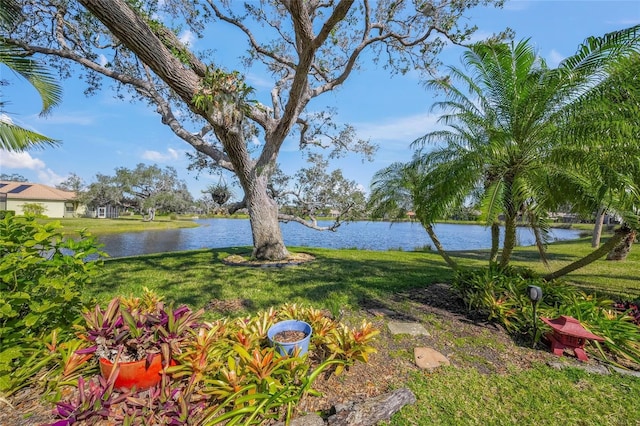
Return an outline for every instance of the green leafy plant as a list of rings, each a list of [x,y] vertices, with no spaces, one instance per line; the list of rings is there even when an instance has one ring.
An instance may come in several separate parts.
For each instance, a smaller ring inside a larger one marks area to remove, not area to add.
[[[26,203],[22,205],[22,209],[25,215],[29,215],[37,217],[46,217],[44,214],[47,209],[43,203]]]
[[[72,335],[70,326],[78,317],[84,307],[80,295],[96,274],[104,256],[95,238],[81,230],[77,239],[65,238],[60,231],[61,227],[59,221],[40,225],[32,215],[26,217],[7,215],[0,222],[0,392],[10,394],[28,382],[34,375],[34,371],[53,360],[44,345],[44,339],[53,332],[60,333],[59,339],[66,340]]]
[[[615,310],[613,301],[597,297],[580,291],[573,287],[558,281],[547,282],[538,277],[530,269],[511,267],[502,268],[495,265],[488,268],[476,270],[461,270],[456,273],[453,285],[465,302],[468,309],[481,313],[488,319],[499,323],[515,336],[522,338],[540,340],[545,333],[551,330],[537,318],[533,318],[532,306],[527,294],[527,286],[532,285],[540,286],[544,295],[537,308],[538,315],[554,319],[561,315],[571,316],[579,320],[583,327],[605,339],[603,343],[591,342],[587,345],[587,349],[610,362],[619,364],[619,361],[628,360],[636,363],[640,362],[640,331],[633,322],[633,318],[624,312]],[[534,319],[542,332],[533,336],[534,331],[539,329],[533,325]]]
[[[133,391],[118,392],[110,388],[111,378],[96,377],[78,382],[85,396],[72,401],[61,401],[58,406],[59,425],[71,425],[77,418],[88,419],[102,418],[114,424],[173,424],[178,425],[223,424],[263,424],[268,421],[283,418],[288,421],[293,415],[296,404],[305,394],[318,395],[312,388],[313,382],[321,373],[341,368],[359,360],[366,363],[368,354],[374,351],[371,342],[378,331],[365,321],[360,328],[350,328],[323,315],[322,311],[306,306],[291,304],[278,309],[272,308],[256,315],[231,321],[227,319],[198,323],[182,318],[193,318],[183,312],[170,321],[172,314],[167,310],[167,319],[156,322],[156,318],[163,318],[152,305],[160,302],[149,293],[142,298],[125,302],[112,300],[105,310],[97,308],[85,315],[90,333],[89,341],[96,342],[101,337],[113,339],[113,342],[139,339],[147,333],[141,325],[140,318],[154,318],[151,328],[156,330],[158,340],[169,338],[180,344],[172,355],[176,363],[163,369],[161,382],[143,394]],[[268,344],[267,331],[273,323],[292,316],[306,320],[323,330],[314,338],[314,351],[307,355],[283,356]],[[140,331],[133,338],[128,329],[135,321]],[[133,322],[122,315],[123,308],[130,311]],[[94,349],[75,351],[81,355]]]

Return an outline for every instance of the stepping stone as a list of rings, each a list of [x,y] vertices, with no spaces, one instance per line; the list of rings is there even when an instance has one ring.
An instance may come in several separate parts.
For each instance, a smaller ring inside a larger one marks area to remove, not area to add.
[[[391,321],[387,323],[390,331],[393,335],[402,334],[408,334],[413,336],[417,336],[421,335],[430,336],[429,332],[419,323],[413,322],[407,322]]]
[[[418,367],[422,369],[426,369],[431,371],[443,365],[445,366],[449,366],[450,362],[444,355],[437,351],[432,348],[423,347],[414,348],[414,356],[415,362]]]
[[[396,315],[396,312],[386,308],[372,308],[368,310],[368,312],[375,316],[381,317],[388,316],[392,316]]]

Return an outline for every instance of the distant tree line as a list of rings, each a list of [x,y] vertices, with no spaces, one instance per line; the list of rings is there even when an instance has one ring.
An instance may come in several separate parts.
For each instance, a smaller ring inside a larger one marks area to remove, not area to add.
[[[183,180],[178,179],[176,170],[171,167],[160,168],[156,165],[149,166],[141,163],[133,169],[128,169],[123,167],[115,168],[115,175],[97,174],[94,182],[85,186],[81,178],[74,174],[60,184],[58,188],[76,192],[78,201],[84,204],[91,210],[107,205],[121,208],[122,210],[141,214],[147,220],[153,220],[156,214],[184,213],[190,210],[194,204],[194,200]]]

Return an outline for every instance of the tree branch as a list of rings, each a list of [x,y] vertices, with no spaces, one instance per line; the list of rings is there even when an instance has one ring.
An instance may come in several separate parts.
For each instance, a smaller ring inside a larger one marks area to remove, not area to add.
[[[324,227],[318,226],[317,221],[314,217],[310,220],[306,220],[298,216],[294,215],[290,215],[282,213],[278,213],[278,220],[285,223],[291,222],[295,222],[307,227],[308,228],[320,231],[336,231],[339,226],[340,226],[341,222],[335,222],[329,226]]]
[[[172,88],[183,101],[193,109],[192,98],[198,91],[200,87],[200,79],[197,73],[190,69],[185,68],[178,58],[168,49],[157,35],[153,33],[148,24],[132,10],[124,0],[80,0],[78,1],[108,27],[110,31],[132,51],[160,77],[168,86]]]

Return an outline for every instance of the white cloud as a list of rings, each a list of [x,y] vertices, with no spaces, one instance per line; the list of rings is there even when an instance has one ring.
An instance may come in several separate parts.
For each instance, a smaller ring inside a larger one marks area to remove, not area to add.
[[[65,180],[65,178],[57,174],[49,168],[47,168],[45,163],[40,159],[32,157],[30,153],[26,152],[16,152],[0,150],[0,170],[4,171],[4,169],[25,169],[34,171],[38,178],[38,182],[51,186],[55,186]]]
[[[561,61],[565,59],[565,56],[560,53],[554,49],[552,49],[548,56],[548,66],[552,67],[553,68],[557,67]]]
[[[66,178],[57,174],[52,170],[48,168],[45,169],[39,170],[38,169],[37,174],[40,182],[47,185],[51,186],[55,186],[59,184],[66,179]]]
[[[429,132],[435,130],[440,127],[437,123],[438,116],[434,114],[426,113],[401,117],[381,122],[361,123],[354,124],[359,137],[372,140],[373,142],[380,141],[398,141],[407,144]]]
[[[105,55],[104,54],[100,54],[98,58],[98,64],[104,67],[108,62],[108,61]]]
[[[180,153],[176,150],[171,148],[168,148],[166,153],[162,153],[158,151],[148,150],[143,152],[142,158],[146,160],[158,162],[167,162],[172,160],[176,160],[180,157]]]
[[[16,152],[0,150],[0,169],[8,168],[9,169],[18,169],[41,170],[46,167],[45,163],[41,160],[33,157],[27,152]]]
[[[2,122],[10,125],[14,124],[12,118],[6,114],[2,113],[0,113],[0,122]]]
[[[193,46],[193,44],[196,38],[194,34],[189,30],[184,30],[179,36],[179,40],[184,44],[187,46]]]

